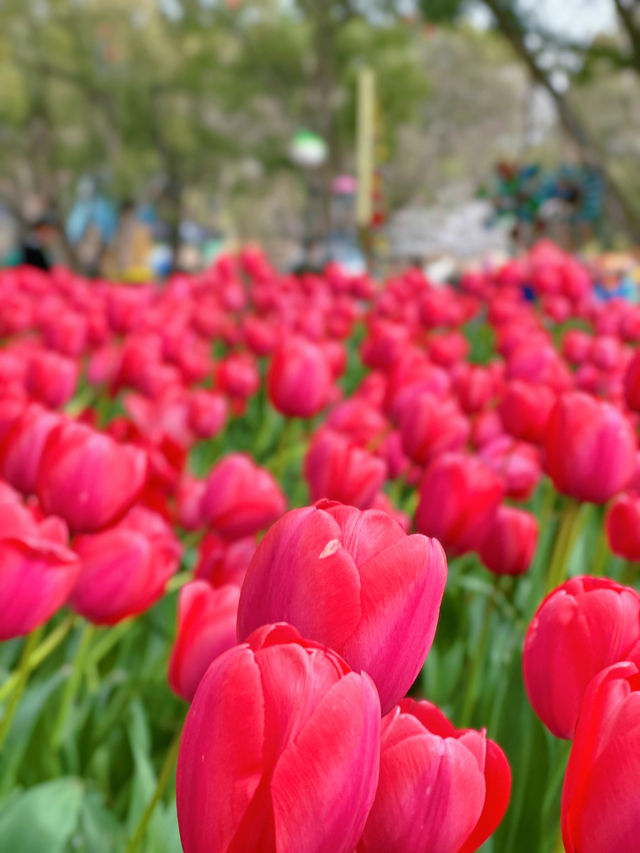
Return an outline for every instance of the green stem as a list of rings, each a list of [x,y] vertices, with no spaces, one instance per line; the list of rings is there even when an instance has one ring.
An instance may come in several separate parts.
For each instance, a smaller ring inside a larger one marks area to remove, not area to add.
[[[460,728],[466,728],[470,725],[472,716],[476,703],[481,665],[484,661],[493,607],[493,595],[488,595],[485,606],[479,638],[475,647],[475,652],[467,682],[467,687],[460,717]]]
[[[12,722],[28,680],[30,669],[28,664],[31,656],[39,640],[43,630],[42,626],[29,633],[25,641],[20,658],[17,674],[17,679],[14,690],[4,716],[0,725],[0,749],[2,748],[10,729]]]
[[[193,580],[193,573],[190,571],[184,571],[172,577],[167,584],[165,592],[167,594],[172,592],[178,590],[187,583]]]
[[[66,636],[77,618],[75,614],[69,614],[69,616],[62,622],[46,637],[44,641],[31,652],[25,665],[29,674],[34,670],[53,652]],[[12,692],[19,680],[19,672],[14,672],[5,682],[0,689],[0,703]]]
[[[591,574],[596,577],[603,576],[606,570],[610,555],[605,525],[602,518],[599,517],[600,527],[592,565]]]
[[[582,521],[581,512],[582,505],[576,501],[568,500],[561,513],[552,558],[547,577],[546,594],[560,585],[567,579],[569,560]]]
[[[134,623],[134,619],[127,619],[103,632],[98,640],[93,646],[87,660],[87,665],[94,668],[100,661],[119,641],[130,629]]]
[[[635,587],[638,577],[638,564],[631,560],[626,560],[623,566],[620,583],[626,586]]]
[[[161,798],[165,788],[173,771],[177,759],[182,731],[180,728],[174,736],[166,755],[160,772],[154,792],[142,815],[134,833],[129,842],[126,849],[126,853],[135,853],[143,838],[150,820],[157,804]]]
[[[290,461],[290,457],[292,441],[295,428],[295,421],[292,417],[287,417],[284,422],[278,441],[274,462],[273,471],[277,479],[281,479],[285,472]]]
[[[62,744],[66,722],[86,666],[89,649],[96,629],[91,623],[86,623],[82,631],[71,673],[66,682],[53,731],[52,742],[54,749]]]

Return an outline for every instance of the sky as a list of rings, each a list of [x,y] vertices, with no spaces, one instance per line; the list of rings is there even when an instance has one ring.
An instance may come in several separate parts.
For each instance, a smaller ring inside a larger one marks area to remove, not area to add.
[[[520,6],[544,27],[567,36],[573,40],[588,40],[600,32],[615,29],[615,12],[612,0],[520,0]],[[486,25],[489,16],[480,4],[473,12],[472,19],[480,25]]]

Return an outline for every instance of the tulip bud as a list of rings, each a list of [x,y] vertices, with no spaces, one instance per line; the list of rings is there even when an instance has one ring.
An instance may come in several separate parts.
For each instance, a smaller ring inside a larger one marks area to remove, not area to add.
[[[632,425],[624,413],[612,405],[580,392],[571,392],[560,396],[549,418],[546,442],[546,468],[558,491],[580,501],[604,503],[629,484],[635,469],[636,441]]]
[[[248,569],[242,589],[238,614],[238,637],[242,640],[255,628],[272,621],[288,621],[307,636],[336,650],[356,671],[367,671],[377,686],[384,713],[406,693],[424,663],[434,636],[447,573],[446,560],[439,543],[419,535],[407,536],[398,523],[385,513],[375,510],[362,511],[325,500],[316,506],[290,511],[270,529],[260,543]]]
[[[380,707],[375,689],[367,676],[352,672],[333,651],[303,638],[289,625],[270,625],[252,634],[247,642],[224,653],[211,664],[199,685],[185,723],[177,766],[177,807],[181,841],[185,853],[222,853],[229,850],[286,853],[352,853],[361,834],[375,794],[379,762]]]
[[[544,599],[533,618],[526,635],[523,652],[523,671],[526,690],[533,709],[548,729],[557,737],[568,739],[573,737],[585,690],[591,679],[605,667],[623,659],[640,639],[640,597],[633,589],[622,586],[608,579],[585,576],[571,579],[553,591]]]

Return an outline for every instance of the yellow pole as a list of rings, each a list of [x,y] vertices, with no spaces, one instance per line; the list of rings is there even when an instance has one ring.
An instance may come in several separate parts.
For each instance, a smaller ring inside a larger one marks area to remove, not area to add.
[[[374,165],[375,122],[375,72],[370,68],[361,68],[358,76],[357,121],[357,181],[356,218],[359,228],[369,230],[372,216],[373,173]]]

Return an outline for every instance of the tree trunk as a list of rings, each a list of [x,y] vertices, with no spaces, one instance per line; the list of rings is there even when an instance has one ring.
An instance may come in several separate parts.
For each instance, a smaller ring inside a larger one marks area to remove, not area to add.
[[[500,0],[483,0],[484,4],[492,13],[500,30],[529,71],[533,79],[546,90],[554,101],[561,124],[565,131],[579,146],[586,161],[598,167],[603,179],[605,190],[616,208],[630,236],[635,240],[640,240],[640,218],[610,173],[604,156],[568,101],[552,84],[544,69],[539,65],[535,56],[528,48],[525,41],[524,32],[512,10],[505,7]]]

